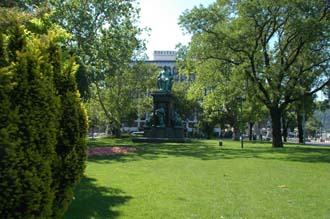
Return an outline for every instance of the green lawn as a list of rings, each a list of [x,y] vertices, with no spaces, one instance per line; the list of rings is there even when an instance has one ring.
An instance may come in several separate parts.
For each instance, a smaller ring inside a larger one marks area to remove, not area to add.
[[[130,154],[101,158],[90,158],[87,163],[86,175],[76,189],[75,198],[66,215],[65,219],[96,219],[119,218],[145,219],[150,218],[179,219],[194,218],[199,219],[224,218],[273,219],[287,218],[326,219],[330,218],[330,148],[312,147],[305,147],[293,145],[287,145],[282,149],[274,149],[267,143],[245,143],[245,148],[241,150],[239,142],[224,141],[224,147],[219,147],[217,141],[196,141],[184,144],[141,144],[133,143],[128,139],[99,139],[89,142],[89,146],[129,145],[137,147],[139,151]]]

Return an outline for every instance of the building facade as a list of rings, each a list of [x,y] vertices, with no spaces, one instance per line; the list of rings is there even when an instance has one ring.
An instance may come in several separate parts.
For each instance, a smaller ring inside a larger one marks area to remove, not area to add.
[[[164,68],[162,67],[167,66],[170,68],[174,78],[174,81],[179,82],[185,81],[188,78],[184,75],[180,75],[176,66],[176,58],[177,52],[175,51],[159,51],[159,50],[153,52],[153,59],[151,60],[147,60],[146,63],[154,64],[158,66],[160,68]]]

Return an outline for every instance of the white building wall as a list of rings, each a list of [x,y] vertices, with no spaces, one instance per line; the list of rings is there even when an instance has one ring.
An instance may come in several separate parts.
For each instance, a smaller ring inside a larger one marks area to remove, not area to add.
[[[153,56],[153,60],[156,61],[174,61],[176,60],[176,56],[177,52],[175,51],[154,51]]]

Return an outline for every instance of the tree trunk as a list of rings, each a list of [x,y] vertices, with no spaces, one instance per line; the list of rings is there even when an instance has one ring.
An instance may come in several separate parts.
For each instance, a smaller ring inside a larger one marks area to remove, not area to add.
[[[253,140],[253,134],[252,130],[254,125],[254,122],[249,122],[249,139],[250,141]]]
[[[112,130],[112,134],[117,138],[121,137],[121,130],[119,128],[115,128]]]
[[[213,130],[212,131],[210,125],[207,121],[205,125],[205,130],[207,138],[207,139],[211,139],[212,132]]]
[[[283,133],[282,131],[283,141],[286,142],[287,142],[288,130],[288,126],[287,121],[283,116],[282,119],[282,125]]]
[[[281,109],[277,106],[269,108],[272,122],[272,147],[276,148],[283,147],[282,137],[281,132]]]
[[[303,118],[301,114],[299,113],[297,113],[297,117],[298,133],[298,140],[300,144],[303,144],[304,142],[303,124]]]

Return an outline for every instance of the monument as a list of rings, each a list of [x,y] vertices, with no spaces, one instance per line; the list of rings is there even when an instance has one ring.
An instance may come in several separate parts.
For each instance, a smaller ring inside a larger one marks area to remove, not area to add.
[[[153,110],[150,114],[144,126],[144,132],[143,137],[133,139],[134,142],[185,142],[188,140],[184,136],[184,127],[183,122],[179,114],[175,110],[173,103],[173,96],[171,91],[173,83],[173,76],[170,70],[166,65],[163,70],[158,76],[157,79],[157,86],[158,90],[152,93],[153,101]]]

